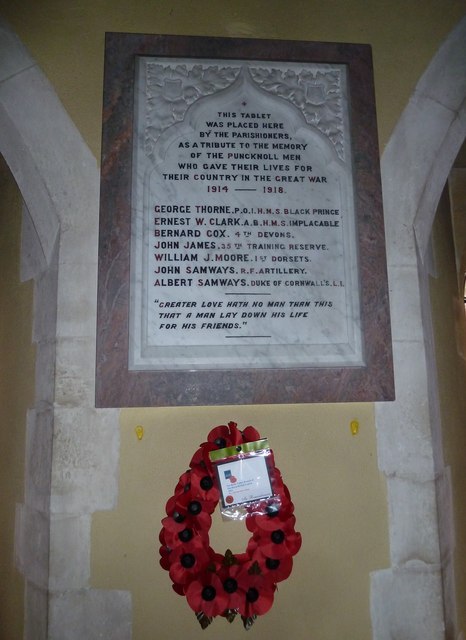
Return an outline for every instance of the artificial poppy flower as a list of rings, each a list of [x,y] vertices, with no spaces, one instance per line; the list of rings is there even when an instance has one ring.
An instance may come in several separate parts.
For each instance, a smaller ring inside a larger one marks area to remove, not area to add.
[[[276,528],[258,528],[254,533],[254,537],[257,543],[258,548],[265,557],[276,559],[280,559],[290,555],[293,556],[298,552],[301,546],[301,534],[294,531],[294,516],[283,522],[276,520]]]
[[[180,504],[179,505],[177,496],[172,496],[168,501],[165,508],[167,515],[167,517],[162,520],[163,529],[165,538],[172,533],[177,534],[187,528],[193,528],[192,515],[188,512],[186,505]]]
[[[256,534],[255,537],[261,536],[264,531],[273,531],[277,529],[283,528],[289,531],[294,528],[295,522],[295,516],[292,514],[288,514],[280,509],[276,512],[254,515],[250,517],[251,522],[246,524],[248,529]]]
[[[162,568],[168,571],[169,570],[170,562],[169,556],[171,552],[172,548],[167,545],[166,538],[166,531],[163,527],[159,535],[160,546],[159,550],[160,558],[160,564]]]
[[[187,542],[194,537],[200,537],[204,543],[208,543],[209,536],[208,535],[211,525],[211,516],[209,512],[212,511],[216,503],[213,503],[199,499],[193,499],[190,492],[177,497],[175,496],[167,502],[166,510],[169,515],[162,520],[165,544],[171,547],[177,546],[181,543]]]
[[[262,553],[258,552],[252,555],[252,561],[257,563],[261,573],[265,577],[275,583],[285,580],[289,577],[292,571],[293,564],[293,560],[291,556],[286,556],[282,558],[271,558],[265,557]]]
[[[276,587],[274,583],[262,575],[251,572],[251,568],[243,567],[238,576],[238,584],[240,589],[244,595],[238,607],[239,613],[245,618],[250,618],[257,615],[263,615],[270,609],[273,603],[274,593]]]
[[[167,536],[171,538],[172,534],[173,533],[177,534],[190,526],[190,521],[186,522],[186,519],[183,515],[182,519],[178,519],[178,515],[176,511],[174,516],[168,516],[162,520],[163,527],[166,533],[165,538],[167,541]]]
[[[251,559],[256,550],[258,546],[257,540],[256,540],[254,536],[249,539],[246,551],[246,555],[247,555],[249,560]]]
[[[185,590],[184,585],[181,585],[174,583],[172,585],[173,590],[179,595],[182,596],[186,595],[185,594]]]
[[[203,500],[217,504],[219,500],[220,495],[215,476],[207,471],[203,466],[197,466],[192,468],[191,479],[191,495],[194,497],[199,497]]]
[[[253,442],[257,441],[261,439],[259,432],[253,427],[251,426],[247,426],[242,432],[242,437],[244,442]]]
[[[174,494],[176,495],[187,492],[190,488],[191,476],[191,471],[189,470],[181,475],[175,488]]]
[[[292,511],[292,503],[282,502],[276,495],[272,499],[268,499],[261,502],[258,508],[251,512],[246,519],[246,526],[249,531],[255,532],[259,529],[268,529],[272,530],[277,528],[279,523],[287,522],[292,519],[293,526],[295,520]]]
[[[176,506],[179,510],[183,512],[186,510],[187,517],[196,519],[202,521],[206,515],[212,514],[217,506],[218,500],[209,499],[204,499],[199,496],[193,496],[192,492],[190,491],[184,494],[181,494],[177,497]],[[207,524],[204,526],[211,526]]]
[[[280,509],[278,512],[273,511],[264,515],[253,516],[254,520],[254,528],[249,530],[254,531],[256,536],[261,536],[266,531],[275,531],[275,529],[285,529],[288,531],[293,530],[296,520],[294,515]]]
[[[220,425],[211,430],[208,436],[208,442],[216,445],[217,449],[221,449],[239,444],[243,441],[241,432],[237,429],[237,424],[233,422],[229,422],[228,426],[226,425]]]
[[[165,509],[167,516],[172,517],[176,520],[182,521],[182,518],[185,518],[187,514],[185,506],[181,508],[177,503],[178,499],[180,495],[184,495],[184,493],[180,493],[174,495],[167,501]]]
[[[169,571],[170,577],[175,584],[181,585],[185,585],[192,581],[199,574],[206,569],[210,561],[210,556],[205,546],[197,540],[193,540],[172,550],[169,557],[170,561]]]
[[[166,529],[165,539],[166,537],[166,546],[170,549],[174,549],[179,547],[194,540],[198,540],[205,546],[209,546],[209,540],[208,529],[198,531],[185,525],[185,528],[179,531]]]
[[[197,613],[201,612],[210,618],[221,614],[226,611],[228,604],[228,595],[225,591],[219,578],[215,573],[206,571],[194,579],[187,587],[185,593],[189,606]]]
[[[170,567],[170,558],[171,550],[168,546],[164,545],[162,547],[161,545],[159,552],[161,557],[160,558],[160,565],[163,569],[168,571]]]
[[[238,562],[228,565],[224,563],[218,572],[218,575],[221,581],[223,589],[227,595],[228,599],[226,610],[236,610],[240,607],[245,595],[238,582],[238,576],[242,570],[243,565]]]
[[[294,510],[294,505],[291,500],[291,496],[287,487],[283,482],[281,475],[277,474],[277,475],[273,484],[274,489],[274,493],[280,501],[282,505],[286,506],[292,513]]]
[[[268,466],[271,483],[275,494],[281,495],[284,493],[289,500],[289,495],[290,494],[286,495],[286,490],[280,470],[274,465],[273,460],[267,460],[267,466]]]
[[[189,516],[186,508],[181,508],[177,504],[176,495],[167,502],[166,509],[167,517],[162,519],[163,530],[178,532],[189,526]]]
[[[200,447],[195,453],[192,458],[190,462],[190,467],[192,468],[198,465],[202,466],[208,470],[211,468],[211,464],[209,456],[209,452],[215,450],[219,448],[214,442],[204,442]]]

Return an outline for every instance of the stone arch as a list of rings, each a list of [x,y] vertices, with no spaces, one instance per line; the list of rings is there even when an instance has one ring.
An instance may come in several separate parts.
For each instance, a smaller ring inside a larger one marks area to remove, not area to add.
[[[33,339],[36,344],[36,402],[27,414],[25,504],[18,505],[16,528],[16,561],[25,578],[25,638],[33,640],[60,639],[68,633],[67,619],[75,620],[72,626],[76,638],[106,637],[125,638],[130,636],[130,601],[128,593],[90,590],[90,524],[92,511],[115,508],[118,487],[119,425],[117,411],[97,411],[94,406],[95,336],[99,174],[95,159],[67,114],[50,84],[17,37],[5,23],[0,23],[0,148],[20,189],[24,202],[22,253],[22,273],[25,278],[34,278],[34,320]],[[88,616],[82,612],[104,610],[105,616]]]
[[[445,637],[456,638],[455,599],[448,560],[452,552],[451,519],[448,497],[450,493],[448,470],[444,469],[436,373],[432,342],[426,256],[435,211],[452,165],[466,134],[466,19],[463,19],[449,35],[422,76],[388,143],[381,162],[384,200],[396,384],[396,402],[376,405],[379,465],[387,479],[389,510],[389,532],[392,569],[372,574],[372,616],[375,639],[404,638],[440,639]]]
[[[0,152],[4,155],[21,190],[27,206],[29,261],[29,273],[36,278],[35,339],[38,345],[37,399],[28,419],[29,448],[27,455],[25,503],[19,511],[19,564],[26,576],[26,638],[37,640],[68,638],[98,637],[129,638],[131,634],[131,605],[128,593],[91,590],[89,582],[90,520],[93,510],[114,508],[117,498],[119,444],[117,411],[94,409],[95,308],[97,261],[98,176],[97,164],[45,77],[9,27],[0,23]],[[425,273],[424,258],[435,208],[454,158],[466,132],[466,19],[450,34],[421,79],[383,154],[382,164],[397,396],[396,402],[376,405],[380,469],[387,477],[392,568],[372,574],[372,617],[375,640],[398,638],[441,639],[444,632],[444,603],[449,627],[448,591],[442,592],[440,545],[442,517],[438,521],[436,493],[447,484],[442,464],[435,382],[429,344],[429,327],[424,328]],[[423,522],[423,536],[419,533],[418,522]],[[38,465],[37,444],[42,454]],[[87,443],[92,436],[92,450]]]

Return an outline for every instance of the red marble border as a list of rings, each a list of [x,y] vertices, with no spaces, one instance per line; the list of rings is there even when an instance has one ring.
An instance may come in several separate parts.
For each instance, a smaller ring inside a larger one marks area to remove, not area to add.
[[[96,407],[109,407],[332,402],[377,401],[394,399],[394,386],[384,230],[371,50],[369,45],[270,40],[110,33],[106,35],[101,180],[96,381]],[[174,371],[128,371],[128,345],[130,262],[134,63],[136,55],[301,61],[347,64],[349,73],[351,127],[360,277],[360,288],[365,367]]]

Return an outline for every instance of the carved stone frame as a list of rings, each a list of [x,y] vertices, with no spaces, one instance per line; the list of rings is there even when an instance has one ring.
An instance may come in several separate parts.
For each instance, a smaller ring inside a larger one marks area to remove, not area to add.
[[[394,399],[394,390],[384,232],[371,52],[369,45],[289,41],[109,33],[106,37],[101,182],[96,379],[96,407],[327,402],[378,401]],[[190,58],[236,59],[334,63],[347,65],[348,73],[354,184],[362,327],[365,365],[360,367],[237,369],[182,371],[128,371],[131,215],[133,129],[133,108],[136,55]]]

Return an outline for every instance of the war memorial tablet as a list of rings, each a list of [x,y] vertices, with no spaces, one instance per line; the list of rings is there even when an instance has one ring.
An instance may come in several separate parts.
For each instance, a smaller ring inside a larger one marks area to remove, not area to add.
[[[138,58],[136,101],[137,107],[133,186],[130,368],[208,368],[301,366],[362,364],[357,263],[346,74],[344,65],[150,58]]]
[[[298,51],[298,60],[281,59],[279,41],[272,59],[262,54],[261,41],[220,39],[223,56],[213,57],[215,39],[159,37],[127,36],[138,47],[132,58],[130,88],[119,87],[132,111],[123,118],[133,134],[118,120],[104,124],[102,180],[99,312],[108,322],[99,324],[98,369],[105,370],[109,354],[102,358],[102,326],[111,342],[109,301],[116,320],[117,333],[123,342],[125,377],[138,390],[141,381],[147,401],[125,399],[122,404],[209,404],[206,394],[214,380],[228,380],[227,389],[217,389],[221,402],[247,402],[312,401],[361,399],[363,380],[376,365],[384,381],[364,386],[382,388],[387,400],[390,396],[391,356],[377,145],[369,139],[376,115],[357,114],[357,91],[350,52],[307,57]],[[103,287],[119,263],[123,269],[120,285],[124,287],[124,311],[119,310],[122,290],[110,297]],[[106,210],[124,236],[124,244],[103,222]],[[101,273],[111,235],[124,252],[115,250]],[[372,362],[377,329],[387,344],[379,345],[378,362]],[[338,379],[339,391],[319,391],[319,377],[332,387]],[[167,42],[174,53],[182,53],[188,42],[193,56],[167,55]],[[254,380],[250,398],[238,380]],[[247,49],[246,43],[256,56],[234,57]],[[107,60],[118,53],[107,42]],[[114,385],[117,370],[106,368]],[[285,379],[295,388],[283,394]],[[257,384],[264,399],[253,398]],[[102,400],[102,406],[117,406],[114,401]],[[164,385],[166,400],[161,399],[160,383]]]

